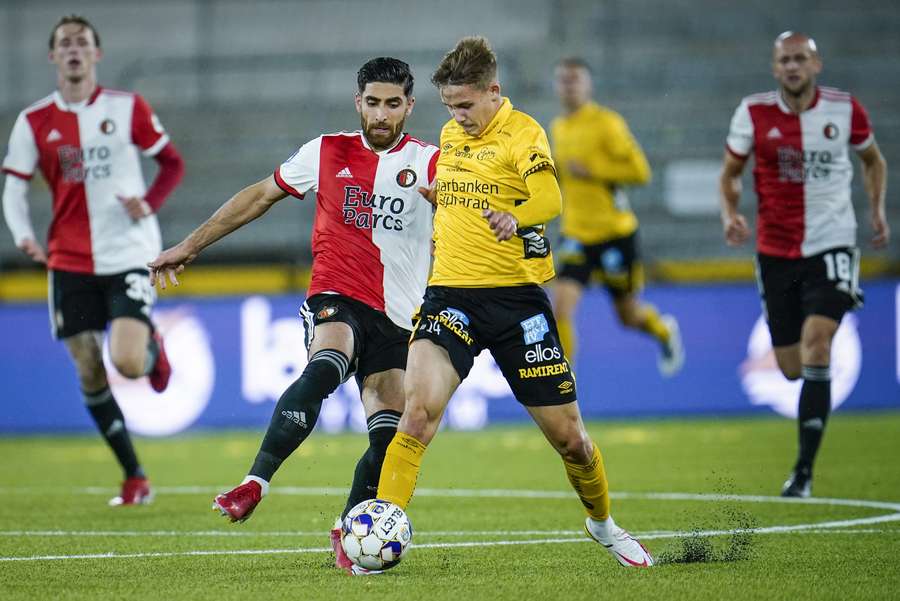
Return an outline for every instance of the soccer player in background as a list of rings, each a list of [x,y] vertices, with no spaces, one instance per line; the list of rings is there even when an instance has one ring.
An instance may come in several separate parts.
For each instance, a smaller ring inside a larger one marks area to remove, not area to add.
[[[788,380],[803,379],[798,408],[799,451],[796,463],[781,492],[784,497],[810,497],[814,462],[831,408],[830,358],[832,341],[844,313],[861,306],[863,299],[858,280],[860,252],[856,245],[856,222],[851,199],[851,148],[861,159],[865,187],[871,207],[872,246],[879,249],[888,245],[890,231],[885,215],[887,165],[875,140],[866,110],[849,93],[815,84],[823,65],[814,40],[802,33],[786,32],[776,38],[773,49],[773,73],[779,89],[745,97],[734,113],[729,131],[720,182],[724,235],[729,246],[741,245],[751,236],[747,221],[738,210],[741,188],[741,175],[751,154],[754,160],[755,190],[758,198],[757,235],[757,278],[777,364]]]
[[[649,164],[623,118],[616,112],[595,102],[592,98],[591,69],[585,61],[574,56],[559,61],[555,71],[556,90],[564,112],[551,123],[551,141],[564,203],[561,221],[562,239],[557,251],[560,257],[561,268],[554,286],[554,309],[563,348],[570,359],[575,361],[577,352],[577,334],[574,321],[579,302],[593,272],[598,269],[604,285],[611,296],[617,317],[623,326],[647,333],[659,343],[658,367],[663,376],[672,376],[683,367],[684,355],[678,323],[672,315],[660,315],[654,306],[639,299],[644,280],[637,241],[638,221],[628,202],[624,186],[646,184],[651,176]]]
[[[406,407],[396,435],[387,450],[377,496],[405,508],[411,500],[424,451],[435,435],[449,399],[483,348],[490,350],[516,396],[563,459],[567,475],[587,511],[586,529],[589,536],[603,545],[624,566],[649,566],[654,562],[647,550],[611,519],[608,486],[601,455],[585,429],[576,400],[575,381],[560,344],[549,300],[540,285],[554,277],[552,257],[543,226],[561,212],[561,199],[547,137],[538,122],[515,108],[501,93],[495,55],[483,37],[464,37],[443,59],[431,78],[452,118],[442,129],[435,187],[424,191],[437,206],[434,223],[434,269],[416,319],[405,379]]]
[[[300,314],[304,322],[309,360],[303,374],[280,396],[258,453],[241,485],[215,498],[213,507],[233,521],[246,520],[266,493],[274,473],[313,430],[323,402],[343,381],[356,374],[367,419],[370,445],[357,464],[349,497],[341,519],[359,502],[374,497],[385,450],[394,435],[404,406],[403,379],[413,314],[421,302],[429,272],[432,208],[417,191],[417,185],[432,185],[438,153],[437,148],[403,133],[404,122],[414,108],[413,77],[407,64],[394,58],[373,58],[358,71],[358,90],[355,100],[362,130],[322,135],[303,145],[267,178],[238,192],[188,237],[150,263],[152,278],[164,288],[167,274],[171,280],[208,245],[265,213],[273,204],[290,195],[302,200],[312,189],[316,194],[316,213],[312,242],[313,262],[311,284]],[[357,574],[367,572],[351,563],[341,549],[339,520],[331,534],[337,566]]]
[[[23,110],[14,124],[3,166],[6,178],[3,196],[4,215],[17,247],[39,264],[47,264],[51,333],[64,344],[74,362],[85,405],[126,475],[119,495],[109,502],[113,505],[145,504],[153,498],[149,483],[136,454],[121,410],[110,389],[102,357],[103,336],[108,327],[109,357],[118,372],[130,379],[148,376],[153,389],[161,393],[167,386],[171,372],[161,337],[149,317],[156,297],[145,265],[162,248],[156,213],[183,176],[183,161],[147,102],[135,93],[111,90],[98,85],[96,64],[104,57],[96,27],[80,15],[63,16],[50,32],[49,59],[57,68],[57,90]],[[28,207],[29,183],[37,167],[41,171],[54,199],[46,253],[34,233]],[[149,190],[145,187],[139,156],[154,157],[160,168]]]

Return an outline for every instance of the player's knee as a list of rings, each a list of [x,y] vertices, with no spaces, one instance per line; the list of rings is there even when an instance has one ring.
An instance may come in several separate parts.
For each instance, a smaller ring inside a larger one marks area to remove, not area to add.
[[[616,306],[616,312],[619,320],[622,325],[629,328],[638,328],[641,324],[641,317],[638,309],[630,305]]]
[[[563,459],[567,462],[581,465],[585,465],[590,462],[593,452],[593,443],[587,434],[583,432],[577,432],[560,442],[558,449]]]
[[[144,360],[143,353],[139,352],[120,352],[112,355],[111,359],[115,368],[122,376],[132,379],[140,377],[144,374]]]
[[[103,389],[106,385],[106,374],[102,361],[89,361],[85,360],[76,362],[76,368],[78,375],[80,387],[84,390],[93,391]]]
[[[801,344],[804,363],[811,365],[828,365],[830,362],[831,344],[831,340],[830,336],[817,333],[805,337]]]
[[[432,416],[427,410],[425,406],[408,402],[400,422],[398,426],[398,430],[415,438],[423,443],[428,444],[433,437],[439,422],[440,416]]]

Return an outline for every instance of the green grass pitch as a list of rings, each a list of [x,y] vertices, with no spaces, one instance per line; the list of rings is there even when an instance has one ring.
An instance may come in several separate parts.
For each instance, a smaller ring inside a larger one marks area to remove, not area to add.
[[[502,426],[476,433],[441,432],[426,453],[417,492],[408,510],[415,532],[413,549],[398,567],[380,576],[352,578],[334,568],[327,533],[341,507],[356,459],[367,444],[365,435],[313,435],[279,471],[270,494],[247,523],[232,526],[210,509],[213,494],[240,482],[254,455],[262,432],[232,432],[137,440],[138,450],[159,494],[150,507],[107,508],[119,477],[113,459],[98,437],[6,437],[0,440],[0,589],[1,599],[341,599],[465,599],[698,599],[900,599],[900,412],[833,415],[819,459],[814,484],[815,503],[787,502],[776,497],[795,453],[795,425],[784,418],[717,419],[592,423],[588,427],[603,452],[613,493],[613,514],[619,523],[641,539],[660,562],[653,570],[624,569],[580,532],[585,513],[570,490],[560,461],[533,425]]]

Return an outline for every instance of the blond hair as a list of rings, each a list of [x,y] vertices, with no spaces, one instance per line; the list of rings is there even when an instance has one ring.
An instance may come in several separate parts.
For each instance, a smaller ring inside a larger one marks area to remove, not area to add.
[[[483,37],[463,37],[453,49],[446,54],[431,77],[432,84],[439,87],[450,85],[472,85],[480,89],[486,89],[497,78],[497,62],[496,57],[487,39]]]

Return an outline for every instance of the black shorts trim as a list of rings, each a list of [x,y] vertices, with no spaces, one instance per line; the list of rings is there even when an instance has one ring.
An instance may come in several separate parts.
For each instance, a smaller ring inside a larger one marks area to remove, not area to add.
[[[490,351],[519,402],[527,406],[545,406],[567,404],[577,399],[575,379],[568,360],[563,353],[550,303],[544,290],[535,284],[515,287],[479,288],[428,287],[421,307],[415,318],[413,340],[427,339],[444,348],[461,380],[469,374],[476,356],[485,348]]]

